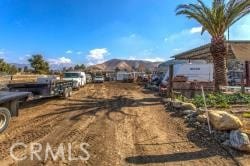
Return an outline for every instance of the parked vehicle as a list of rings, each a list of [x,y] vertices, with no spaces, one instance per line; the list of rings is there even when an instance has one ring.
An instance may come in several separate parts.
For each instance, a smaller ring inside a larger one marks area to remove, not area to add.
[[[92,83],[93,80],[91,74],[86,74],[86,83]]]
[[[79,88],[85,86],[85,85],[87,81],[86,82],[86,77],[85,72],[81,72],[73,71],[71,72],[65,72],[63,76],[63,80],[69,81],[70,80],[74,81],[73,88],[76,89],[81,89]]]
[[[123,81],[128,79],[130,74],[126,71],[118,71],[116,75],[116,80],[119,81]]]
[[[71,96],[72,94],[72,90],[74,82],[73,80],[59,80],[59,78],[53,77],[49,77],[45,76],[47,77],[39,77],[35,83],[18,83],[8,84],[7,86],[11,92],[31,92],[33,96],[34,99],[40,98],[56,96],[62,96],[66,98]]]
[[[103,83],[104,81],[104,77],[102,76],[95,76],[94,78],[94,82],[97,83]]]
[[[27,100],[30,95],[30,93],[28,92],[16,92],[0,91],[0,133],[1,133],[8,127],[11,117],[17,117],[19,113],[19,102]]]

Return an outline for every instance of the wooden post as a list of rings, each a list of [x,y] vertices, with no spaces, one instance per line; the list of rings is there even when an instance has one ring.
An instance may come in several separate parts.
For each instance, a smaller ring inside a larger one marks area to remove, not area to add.
[[[243,69],[243,71],[241,77],[241,93],[245,94],[243,93],[245,93],[245,89],[244,78],[245,73],[244,72],[246,69],[244,65],[242,65]]]
[[[169,93],[168,93],[170,98],[173,99],[174,99],[173,90],[173,81],[174,69],[174,65],[172,64],[170,65],[169,66]]]
[[[245,68],[246,82],[246,86],[250,86],[250,61],[246,61],[245,64]]]

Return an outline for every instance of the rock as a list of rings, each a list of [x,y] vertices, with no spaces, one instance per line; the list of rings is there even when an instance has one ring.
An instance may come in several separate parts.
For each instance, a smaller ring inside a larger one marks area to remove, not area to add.
[[[192,110],[185,110],[180,113],[183,115],[190,115],[194,113],[196,113]]]
[[[225,132],[224,133],[220,135],[220,139],[222,143],[223,142],[229,139],[229,135],[230,137],[229,133]]]
[[[200,128],[201,126],[202,125],[198,122],[196,122],[195,121],[194,126]]]
[[[184,110],[191,110],[196,111],[196,106],[194,104],[190,103],[182,103],[181,109]]]
[[[242,123],[239,118],[235,116],[224,111],[210,111],[208,112],[210,121],[214,128],[218,130],[236,130],[242,127]]]
[[[172,101],[172,105],[173,107],[178,109],[182,108],[182,102],[178,100],[174,100],[176,101]]]
[[[207,116],[205,115],[198,115],[196,118],[198,122],[202,123],[206,123],[207,121]]]
[[[231,131],[230,136],[230,143],[232,147],[241,151],[243,151],[250,152],[250,142],[247,134],[240,132],[242,131],[236,130],[235,131]]]
[[[213,134],[215,139],[221,143],[226,142],[224,141],[229,140],[229,133],[228,132],[218,131],[214,131]]]
[[[230,141],[228,138],[227,140],[222,143],[222,145],[227,146],[231,146]]]
[[[199,108],[195,111],[200,115],[202,115],[206,112],[205,109]]]
[[[162,101],[163,103],[168,104],[173,100],[170,98],[163,98]]]

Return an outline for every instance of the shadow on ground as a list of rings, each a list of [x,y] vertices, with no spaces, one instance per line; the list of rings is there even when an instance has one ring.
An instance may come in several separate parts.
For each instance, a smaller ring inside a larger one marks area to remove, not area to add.
[[[111,115],[113,113],[118,113],[125,116],[137,116],[135,115],[123,112],[122,109],[126,107],[132,107],[130,108],[136,107],[157,105],[161,104],[161,99],[159,98],[150,98],[136,99],[123,96],[115,96],[111,98],[106,99],[98,98],[94,98],[90,96],[89,96],[85,99],[69,99],[70,103],[65,106],[47,114],[42,115],[36,118],[39,118],[53,115],[57,115],[66,113],[71,112],[77,112],[74,116],[70,117],[70,120],[79,120],[82,116],[86,115],[91,116],[96,116],[98,112],[100,112],[104,111],[108,119],[113,120],[114,120]]]

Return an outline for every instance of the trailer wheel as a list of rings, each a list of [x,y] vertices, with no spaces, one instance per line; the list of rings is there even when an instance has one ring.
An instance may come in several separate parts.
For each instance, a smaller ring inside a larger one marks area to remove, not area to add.
[[[7,108],[1,107],[0,108],[0,133],[1,133],[8,127],[11,116],[10,112]]]
[[[69,97],[69,92],[68,88],[65,88],[63,94],[63,96],[65,99]]]

